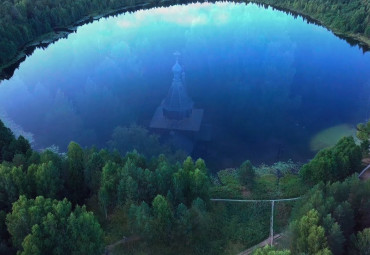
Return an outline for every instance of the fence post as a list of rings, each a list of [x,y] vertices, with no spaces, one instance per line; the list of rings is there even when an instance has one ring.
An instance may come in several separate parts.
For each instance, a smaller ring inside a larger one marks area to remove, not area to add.
[[[274,202],[276,201],[272,200],[271,203],[271,213],[270,228],[270,243],[271,241],[270,245],[273,246],[274,233],[273,229],[274,219]]]

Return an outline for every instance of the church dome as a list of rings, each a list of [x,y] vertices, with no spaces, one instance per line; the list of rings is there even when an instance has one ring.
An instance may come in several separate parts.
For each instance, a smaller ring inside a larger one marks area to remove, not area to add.
[[[181,75],[181,74],[183,71],[182,67],[181,66],[178,62],[177,60],[176,62],[172,68],[172,71],[175,77],[176,76]]]
[[[172,70],[174,73],[177,72],[182,72],[182,68],[178,62],[176,60],[176,62],[172,68]]]

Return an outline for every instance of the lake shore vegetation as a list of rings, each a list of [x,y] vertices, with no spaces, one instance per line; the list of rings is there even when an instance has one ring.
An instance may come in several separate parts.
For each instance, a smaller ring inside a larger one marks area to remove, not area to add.
[[[147,158],[135,150],[126,152],[92,148],[82,148],[76,142],[71,142],[66,153],[59,153],[47,149],[40,152],[33,150],[25,138],[17,137],[0,122],[0,254],[100,254],[104,252],[111,254],[235,254],[264,240],[269,236],[271,205],[263,201],[256,203],[236,203],[214,202],[210,198],[253,199],[272,199],[301,197],[294,201],[276,203],[274,228],[276,233],[285,233],[286,244],[272,248],[268,247],[256,250],[254,254],[364,254],[370,243],[369,235],[370,221],[368,214],[369,209],[370,181],[359,180],[357,173],[361,170],[361,146],[355,144],[353,138],[343,137],[334,147],[320,151],[315,158],[303,166],[290,162],[280,162],[270,166],[253,166],[250,161],[245,161],[240,167],[212,173],[204,160],[187,157],[183,162],[168,160],[164,154]]]

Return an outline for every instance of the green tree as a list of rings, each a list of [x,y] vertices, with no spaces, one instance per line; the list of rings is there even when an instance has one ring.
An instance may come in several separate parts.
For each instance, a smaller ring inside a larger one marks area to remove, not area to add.
[[[292,224],[293,235],[293,239],[292,243],[299,243],[295,240],[300,236],[298,229],[298,222],[312,210],[318,211],[318,221],[317,225],[322,226],[325,231],[325,236],[329,247],[333,254],[351,254],[349,249],[350,245],[349,241],[355,230],[360,229],[369,224],[370,220],[368,213],[370,206],[370,202],[368,198],[370,194],[370,182],[361,181],[354,175],[342,182],[328,183],[327,184],[321,183],[311,189],[300,202],[300,205],[295,208],[293,212],[293,218],[295,219]],[[293,244],[291,252],[299,252]]]
[[[68,162],[64,162],[63,158],[55,151],[54,151],[49,148],[45,150],[42,153],[37,156],[38,155],[33,155],[34,164],[44,163],[53,162],[54,166],[55,166],[61,170],[61,173],[63,169],[64,171],[66,176],[68,174],[66,170],[63,168],[68,168],[67,163],[68,165]]]
[[[30,153],[31,147],[28,141],[23,136],[19,136],[17,140],[15,140],[14,147],[14,154],[20,154],[27,155],[25,154]]]
[[[152,204],[153,216],[153,222],[152,231],[154,231],[156,240],[158,240],[164,243],[168,243],[170,242],[171,234],[173,227],[173,220],[174,220],[172,211],[170,206],[167,200],[161,195],[157,195],[154,199]]]
[[[34,176],[36,185],[37,195],[39,195],[50,198],[57,198],[58,193],[60,193],[62,186],[62,181],[60,173],[58,168],[54,166],[54,165],[51,161],[47,163],[44,163],[38,166]]]
[[[13,158],[14,152],[9,151],[9,147],[11,143],[15,140],[15,138],[13,134],[9,128],[5,127],[4,123],[0,120],[0,162],[2,162],[4,160],[11,161]]]
[[[155,172],[151,171],[148,169],[147,168],[144,172],[144,178],[142,186],[144,187],[140,188],[143,190],[145,194],[144,195],[143,200],[148,202],[153,200],[153,198],[154,198],[158,188],[157,183],[157,181],[155,177]]]
[[[349,237],[353,232],[355,224],[353,208],[352,210],[350,203],[346,200],[345,202],[338,204],[334,210],[333,215],[335,219],[339,224],[341,227],[341,231],[342,229],[345,238],[349,238]]]
[[[14,245],[20,250],[19,254],[23,255],[44,254],[102,254],[103,248],[103,231],[91,212],[87,212],[85,207],[76,206],[73,212],[71,203],[65,199],[61,201],[46,199],[40,196],[35,199],[31,199],[21,196],[19,200],[14,203],[12,212],[7,215],[6,223]]]
[[[325,254],[329,251],[327,246],[327,242],[325,234],[325,231],[323,227],[319,225],[319,216],[316,210],[312,209],[297,222],[293,223],[293,231],[294,239],[292,243],[292,251],[295,253],[301,253],[313,255],[316,254]]]
[[[183,204],[182,203],[178,205],[176,209],[175,216],[177,228],[176,233],[177,234],[179,239],[182,238],[183,238],[190,234],[191,228],[192,228],[190,218],[190,214],[187,207]]]
[[[117,201],[118,201],[117,196],[117,187],[119,183],[118,175],[119,167],[116,163],[110,161],[106,163],[106,164],[103,168],[102,175],[101,186],[99,190],[99,201],[103,208],[105,212],[105,213],[107,217],[108,210],[116,205]]]
[[[157,181],[157,185],[158,193],[161,194],[166,194],[167,191],[171,188],[171,184],[174,182],[173,177],[175,170],[165,159],[164,155],[163,155],[159,157],[161,161],[159,163],[155,171],[155,178]]]
[[[15,202],[13,204],[11,213],[7,215],[6,222],[8,230],[12,237],[13,244],[16,248],[21,249],[24,238],[32,231],[32,227],[37,224],[41,224],[42,219],[46,214],[52,210],[53,206],[53,201],[50,199],[46,199],[43,197],[38,197],[34,200],[29,200],[24,196],[20,196],[19,199]],[[65,207],[69,204],[64,204]]]
[[[14,167],[4,164],[0,164],[0,210],[9,211],[12,203],[16,201],[21,194],[25,194],[27,189],[27,184],[25,176],[21,167]]]
[[[137,233],[140,233],[148,240],[152,237],[153,233],[151,223],[152,225],[151,214],[151,210],[147,203],[143,202],[138,206],[131,204],[129,211],[129,219],[130,219],[129,223],[131,227],[132,230]]]
[[[189,157],[183,162],[183,167],[177,170],[173,175],[172,180],[173,184],[168,186],[169,188],[173,188],[174,200],[178,203],[183,203],[188,206],[190,206],[193,200],[199,197],[207,201],[209,197],[209,189],[210,183],[209,178],[207,174],[204,170],[204,166],[200,165],[202,167],[203,171],[196,168],[192,159]]]
[[[67,244],[69,248],[70,252],[69,254],[82,254],[80,255],[89,254],[102,254],[104,245],[103,238],[103,232],[98,222],[95,218],[92,212],[87,212],[85,206],[81,207],[77,206],[73,212],[69,216],[67,220]]]
[[[104,160],[100,153],[95,152],[90,155],[90,156],[86,164],[86,167],[84,173],[84,177],[85,185],[89,190],[90,194],[96,194],[98,191],[100,185],[102,169],[104,165]]]
[[[357,138],[360,139],[361,143],[362,150],[368,153],[370,148],[370,121],[366,123],[361,123],[357,125]],[[370,27],[368,27],[369,33],[369,37],[370,35]]]
[[[191,157],[189,155],[183,163],[183,169],[188,172],[193,171],[195,168],[194,163]]]
[[[207,174],[207,169],[205,161],[202,159],[200,158],[196,160],[195,164],[195,168],[198,169],[205,174]]]
[[[27,167],[27,159],[25,155],[21,154],[15,154],[12,161],[13,165],[17,167],[22,166]]]
[[[249,160],[247,160],[240,166],[237,173],[238,173],[239,180],[241,184],[246,186],[248,189],[252,189],[254,185],[255,181],[255,171],[253,167],[253,166]]]
[[[135,200],[134,201],[138,199],[138,183],[130,176],[129,176],[126,181],[126,197],[131,200]]]
[[[315,184],[321,181],[327,182],[328,181],[332,181],[343,180],[350,175],[355,172],[359,170],[361,163],[362,155],[360,147],[355,144],[353,137],[345,137],[340,139],[336,145],[332,148],[327,148],[322,150],[318,152],[314,158],[308,163],[304,165],[300,171],[300,175],[304,181],[310,184]]]
[[[123,205],[124,205],[127,199],[127,194],[126,189],[127,191],[126,185],[127,179],[121,179],[119,182],[117,189],[117,203],[122,206]]]
[[[338,255],[343,254],[344,250],[344,247],[343,247],[345,239],[339,224],[338,223],[334,221],[334,220],[329,213],[324,219],[323,221],[323,225],[326,232],[326,235],[328,240],[328,244],[330,248],[330,249],[334,255]]]
[[[352,245],[351,254],[356,255],[370,255],[370,228],[366,228],[362,231],[357,233],[356,235],[351,238],[352,240],[351,247]]]
[[[370,138],[370,121],[366,123],[361,123],[357,125],[357,137],[362,141],[368,141]]]
[[[277,250],[272,247],[267,245],[268,246],[264,246],[266,247],[256,249],[253,253],[253,255],[289,255],[292,253],[288,250]]]
[[[194,199],[199,197],[203,199],[208,200],[209,198],[209,190],[210,184],[208,176],[205,173],[198,169],[195,169],[190,175],[190,186],[191,196],[188,200],[194,200]]]
[[[84,154],[82,149],[76,142],[71,142],[68,147],[67,155],[68,157],[68,175],[66,180],[65,185],[67,189],[68,195],[73,203],[81,203],[85,197],[84,176]]]
[[[113,132],[112,137],[108,144],[111,149],[117,149],[121,155],[124,155],[132,150],[136,150],[148,157],[156,156],[166,149],[161,145],[159,141],[158,136],[150,134],[147,129],[140,126],[134,124],[128,127],[116,127]]]

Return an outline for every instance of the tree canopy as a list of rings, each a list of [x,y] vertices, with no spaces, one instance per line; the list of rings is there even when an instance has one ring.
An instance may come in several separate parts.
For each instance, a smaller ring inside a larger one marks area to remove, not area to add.
[[[368,249],[370,220],[369,182],[360,181],[356,175],[351,176],[358,168],[361,158],[361,150],[350,137],[341,139],[335,146],[320,152],[298,172],[297,166],[292,163],[256,167],[246,160],[238,169],[227,169],[212,175],[204,160],[188,157],[181,162],[173,162],[164,155],[148,158],[135,151],[123,153],[93,148],[83,148],[71,141],[66,154],[62,154],[49,150],[38,152],[33,150],[25,139],[16,137],[0,122],[0,151],[6,151],[13,157],[2,157],[0,164],[0,253],[9,254],[102,254],[104,247],[121,239],[123,235],[137,237],[138,245],[123,246],[123,250],[135,254],[214,254],[236,253],[235,247],[244,248],[253,246],[268,237],[271,210],[269,203],[260,202],[255,204],[217,203],[210,201],[210,197],[256,199],[303,196],[301,200],[290,203],[276,203],[275,230],[280,232],[287,227],[292,239],[285,251],[267,247],[257,250],[255,254],[279,255],[304,253],[309,254],[362,254]]]
[[[77,207],[72,211],[72,204],[65,199],[61,201],[46,199],[41,196],[32,199],[28,199],[24,196],[20,196],[19,200],[13,204],[12,212],[7,217],[6,222],[8,230],[12,237],[13,243],[20,251],[21,255],[36,254],[102,254],[103,250],[103,232],[99,224],[91,212],[87,212],[85,207]]]
[[[360,169],[362,156],[361,149],[358,145],[355,144],[353,137],[344,137],[333,147],[324,149],[318,152],[316,156],[308,163],[304,165],[300,171],[300,174],[304,180],[311,184],[314,184],[324,180],[326,182],[331,181],[344,180],[348,176],[354,173]]]

